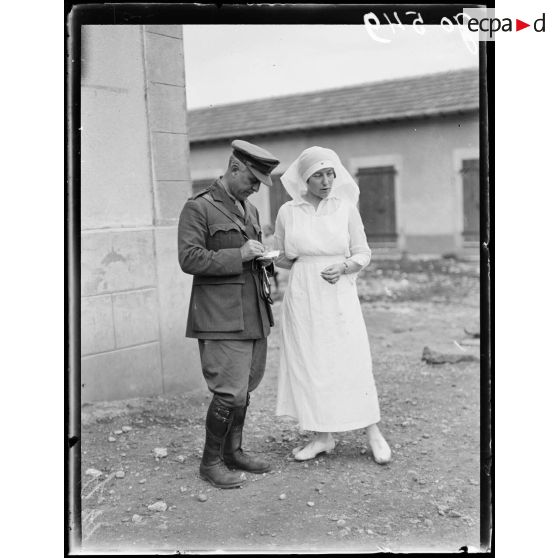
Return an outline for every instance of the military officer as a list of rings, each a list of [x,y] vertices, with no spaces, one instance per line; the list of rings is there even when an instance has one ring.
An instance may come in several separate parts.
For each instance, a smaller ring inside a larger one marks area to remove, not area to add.
[[[258,191],[261,183],[272,186],[270,173],[280,163],[272,154],[260,147],[242,140],[233,140],[227,171],[208,188],[189,199],[181,212],[178,229],[178,244],[179,262],[183,272],[194,275],[185,336],[198,339],[202,370],[209,389],[214,394],[206,415],[206,439],[200,470],[201,477],[220,489],[240,486],[246,480],[241,470],[257,473],[267,472],[271,466],[262,459],[245,453],[242,449],[242,435],[250,394],[263,378],[267,351],[267,337],[273,324],[266,267],[272,272],[272,261],[262,257],[264,249],[258,211],[246,198]]]

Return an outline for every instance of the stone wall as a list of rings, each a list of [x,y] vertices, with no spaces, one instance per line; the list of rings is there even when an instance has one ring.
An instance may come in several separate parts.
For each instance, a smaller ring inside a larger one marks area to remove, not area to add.
[[[186,112],[184,58],[181,26],[104,26],[82,26],[81,141],[81,375],[83,401],[119,399],[202,387],[196,342],[184,338],[186,316],[191,280],[178,266],[176,243],[178,216],[191,190]]]

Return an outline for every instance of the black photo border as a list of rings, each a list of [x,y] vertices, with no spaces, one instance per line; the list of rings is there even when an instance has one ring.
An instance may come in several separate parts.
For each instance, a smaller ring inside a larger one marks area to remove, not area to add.
[[[128,3],[106,2],[100,4],[66,1],[64,19],[65,47],[65,368],[65,422],[64,435],[65,501],[64,512],[65,555],[78,552],[81,546],[81,464],[80,283],[80,121],[81,25],[220,24],[277,24],[363,25],[363,15],[370,11],[419,10],[426,24],[439,24],[442,17],[451,18],[469,7],[494,7],[494,1],[483,4],[356,4],[199,4],[140,2]],[[479,100],[480,192],[480,313],[481,317],[480,388],[480,545],[485,552],[494,553],[494,462],[495,440],[494,417],[494,295],[495,266],[494,203],[494,166],[495,42],[479,43],[480,96]]]

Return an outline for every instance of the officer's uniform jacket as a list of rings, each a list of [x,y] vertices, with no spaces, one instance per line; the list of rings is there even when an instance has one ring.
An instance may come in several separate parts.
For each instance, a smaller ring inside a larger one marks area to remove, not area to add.
[[[179,262],[183,272],[194,275],[185,336],[202,339],[256,339],[266,337],[273,323],[271,309],[262,296],[258,265],[255,261],[242,262],[240,249],[247,239],[242,235],[241,228],[248,238],[260,241],[262,237],[258,211],[249,201],[245,201],[245,216],[241,213],[225,190],[219,179],[207,189],[189,199],[181,212],[178,228],[178,246]]]

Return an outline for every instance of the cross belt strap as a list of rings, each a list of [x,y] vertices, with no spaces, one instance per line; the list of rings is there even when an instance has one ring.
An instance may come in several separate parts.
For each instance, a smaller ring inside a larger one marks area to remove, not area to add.
[[[271,297],[271,287],[269,277],[264,266],[260,266],[256,269],[259,272],[260,282],[258,291],[260,295],[269,305],[273,304],[273,300]],[[246,240],[250,240],[246,232],[245,226],[239,221],[237,217],[226,212],[215,204],[211,199],[208,192],[200,197],[204,199],[224,215],[238,227],[241,233]],[[273,322],[270,309],[266,306],[271,324]]]
[[[247,236],[245,227],[236,216],[230,214],[224,211],[213,202],[210,197],[208,193],[204,194],[201,197],[210,203],[214,207],[224,215],[237,226],[242,234],[247,241],[250,238]]]

